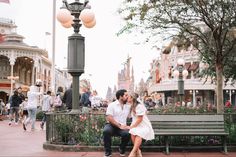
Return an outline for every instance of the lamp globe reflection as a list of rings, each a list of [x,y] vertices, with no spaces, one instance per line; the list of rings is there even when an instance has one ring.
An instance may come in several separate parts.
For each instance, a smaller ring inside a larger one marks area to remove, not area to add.
[[[80,112],[79,107],[79,78],[82,73],[84,73],[85,57],[85,50],[84,37],[79,34],[80,28],[83,25],[88,28],[90,28],[94,27],[96,23],[95,16],[91,9],[90,5],[88,5],[89,1],[85,0],[82,4],[79,0],[75,0],[75,1],[71,3],[68,3],[67,0],[63,0],[63,5],[60,10],[57,14],[57,20],[61,23],[63,27],[68,28],[72,27],[74,28],[74,32],[72,35],[68,37],[68,54],[67,59],[68,57],[67,68],[68,72],[72,75],[73,80],[72,85],[72,108],[71,112],[76,113]]]

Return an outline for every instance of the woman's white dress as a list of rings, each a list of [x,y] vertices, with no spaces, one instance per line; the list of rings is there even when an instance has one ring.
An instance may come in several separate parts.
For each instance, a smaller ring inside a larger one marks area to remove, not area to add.
[[[149,119],[148,118],[146,112],[147,114],[147,110],[146,107],[142,104],[138,104],[135,110],[136,112],[136,114],[132,113],[134,112],[131,113],[132,118],[132,122],[131,126],[136,121],[138,116],[143,116],[143,120],[142,121],[138,126],[131,129],[130,129],[129,133],[133,135],[137,135],[141,137],[146,140],[151,140],[155,138],[154,136],[154,132],[151,124]]]

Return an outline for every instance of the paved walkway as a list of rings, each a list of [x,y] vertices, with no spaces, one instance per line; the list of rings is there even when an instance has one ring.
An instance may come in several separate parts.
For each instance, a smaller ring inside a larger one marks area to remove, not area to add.
[[[42,146],[45,141],[45,134],[46,134],[45,130],[41,130],[39,126],[39,122],[36,123],[36,130],[32,132],[27,130],[28,131],[23,131],[22,124],[16,125],[14,124],[11,126],[8,125],[8,121],[0,121],[0,157],[56,157],[103,157],[103,152],[66,152],[52,151],[44,150]],[[172,151],[170,155],[165,155],[164,153],[160,152],[144,152],[142,157],[199,157],[236,157],[236,152],[230,152],[230,153],[226,155],[222,153],[218,152],[205,152],[201,153],[197,152],[195,153],[191,152],[173,152]],[[112,157],[119,157],[119,153],[115,152]],[[29,126],[28,127],[30,130]]]

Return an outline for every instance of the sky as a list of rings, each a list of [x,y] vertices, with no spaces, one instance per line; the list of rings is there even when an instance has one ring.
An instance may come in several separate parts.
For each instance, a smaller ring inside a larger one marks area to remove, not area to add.
[[[122,0],[90,0],[89,3],[93,12],[95,13],[96,23],[95,27],[89,29],[82,26],[80,32],[85,38],[85,73],[80,77],[81,79],[85,78],[91,81],[92,88],[97,90],[99,95],[105,98],[108,87],[112,88],[116,85],[117,87],[118,77],[118,72],[122,70],[123,64],[129,55],[132,58],[131,63],[134,69],[135,82],[136,86],[140,81],[142,77],[145,81],[149,76],[150,62],[159,56],[159,52],[150,44],[134,44],[143,41],[142,37],[139,33],[125,34],[118,36],[116,34],[122,27],[123,22],[120,16],[118,15],[117,10],[121,4]],[[52,16],[53,0],[10,0],[10,4],[0,3],[0,17],[11,18],[17,26],[17,33],[25,37],[24,42],[31,46],[37,46],[40,48],[45,49],[49,52],[49,56],[51,59],[52,49],[52,35],[46,35],[45,32],[52,33],[52,23],[53,19]],[[68,38],[73,32],[73,28],[67,29],[62,27],[60,23],[56,20],[55,63],[56,67],[62,69],[66,69],[67,63],[67,43]],[[56,10],[58,11],[62,5],[62,0],[56,0]],[[69,3],[75,0],[68,0]]]

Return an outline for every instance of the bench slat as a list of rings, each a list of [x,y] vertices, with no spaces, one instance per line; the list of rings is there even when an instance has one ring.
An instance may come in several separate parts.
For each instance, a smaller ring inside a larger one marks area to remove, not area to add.
[[[158,135],[161,136],[166,135],[170,135],[175,136],[176,134],[176,136],[180,135],[185,136],[192,136],[190,135],[198,136],[196,135],[201,136],[224,136],[228,135],[227,133],[223,132],[219,133],[221,132],[214,133],[216,132],[211,133],[210,131],[210,133],[202,132],[188,132],[190,133],[183,132],[185,133],[181,132],[155,132],[155,135],[158,136]]]
[[[203,129],[223,129],[224,131],[224,126],[179,126],[175,125],[177,126],[172,125],[170,126],[153,126],[153,129],[172,129],[174,127],[176,129],[200,129],[198,128]]]
[[[224,132],[224,129],[198,129],[200,128],[196,129],[161,129],[157,128],[159,129],[153,129],[158,132],[159,131],[164,131],[169,132],[170,131],[174,132],[177,131],[186,132],[186,133],[191,131],[198,132],[222,132],[220,131]]]
[[[166,122],[158,121],[152,121],[152,124],[164,124],[162,125],[169,124],[194,124],[192,125],[197,124],[224,124],[224,121],[217,121],[213,122],[203,121],[197,121],[191,122],[187,121],[183,122],[175,121],[164,121]]]
[[[148,115],[148,117],[150,120],[151,121],[224,121],[224,117],[221,115]]]

